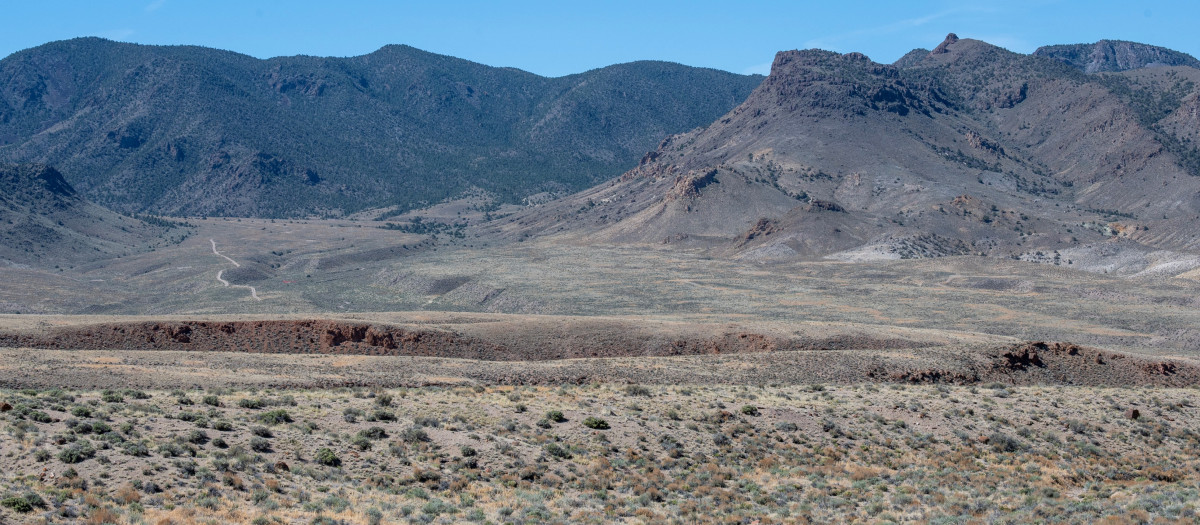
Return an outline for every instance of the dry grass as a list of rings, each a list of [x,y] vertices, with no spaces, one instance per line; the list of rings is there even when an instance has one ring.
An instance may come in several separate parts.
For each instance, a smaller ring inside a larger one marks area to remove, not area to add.
[[[1026,339],[1059,340],[1105,348],[1159,354],[1195,355],[1200,282],[1163,276],[1130,278],[1129,272],[1095,273],[1059,266],[977,257],[954,257],[852,264],[826,261],[805,261],[763,265],[688,252],[641,247],[581,246],[541,240],[487,247],[448,246],[379,257],[379,249],[414,244],[417,239],[376,228],[376,222],[188,219],[199,226],[185,243],[65,271],[11,269],[14,277],[0,283],[0,312],[96,314],[267,314],[413,311],[426,310],[593,316],[634,316],[659,320],[719,322],[754,320],[789,322],[857,323],[984,333]],[[245,289],[223,287],[214,276],[232,265],[211,253],[210,239],[215,239],[224,253],[259,272],[240,284],[255,285],[264,301],[253,301]]]
[[[266,522],[308,523],[321,516],[347,523],[514,523],[804,522],[1194,523],[1200,494],[1200,392],[1193,389],[1106,389],[1071,387],[799,386],[761,387],[683,386],[628,389],[618,384],[550,387],[438,387],[391,389],[152,391],[148,400],[128,391],[121,402],[102,402],[102,392],[4,391],[0,398],[17,408],[4,414],[0,451],[12,464],[0,484],[3,497],[38,494],[44,504],[27,514],[4,508],[0,521],[81,520],[91,523],[155,523]],[[270,426],[270,452],[255,452],[248,447],[263,412],[286,409],[294,422]],[[91,458],[69,465],[56,458],[60,451],[87,442],[95,451]],[[337,466],[321,465],[314,457],[319,448],[328,448],[340,459]],[[587,416],[603,418],[613,428],[595,431],[581,424]],[[565,422],[541,421],[552,411],[561,411]],[[149,455],[139,455],[128,443],[144,443]],[[200,402],[207,395],[218,396],[218,407]],[[35,411],[50,415],[48,422],[33,421]],[[1138,408],[1138,420],[1125,417],[1128,408]]]

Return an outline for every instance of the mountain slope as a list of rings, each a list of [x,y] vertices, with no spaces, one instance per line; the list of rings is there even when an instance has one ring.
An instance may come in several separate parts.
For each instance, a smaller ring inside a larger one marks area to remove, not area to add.
[[[1049,58],[1016,54],[985,43],[953,36],[923,56],[906,56],[902,67],[877,64],[857,52],[844,55],[818,50],[780,52],[768,77],[742,104],[706,128],[668,138],[636,168],[614,181],[513,217],[495,228],[507,236],[560,235],[585,241],[693,246],[719,253],[761,260],[801,257],[886,258],[973,254],[1057,260],[1053,251],[1091,244],[1144,244],[1154,248],[1193,249],[1200,247],[1200,234],[1185,226],[1200,210],[1200,178],[1187,174],[1178,156],[1164,148],[1155,132],[1142,124],[1135,110],[1097,78]]]
[[[262,60],[225,51],[186,46],[144,46],[87,38],[45,44],[0,60],[0,160],[53,164],[70,175],[72,184],[94,201],[121,211],[193,215],[287,216],[344,213],[375,207],[416,208],[479,189],[509,203],[534,193],[574,191],[621,173],[664,136],[705,124],[742,101],[762,78],[658,62],[628,63],[560,78],[547,78],[509,68],[495,68],[402,46],[388,46],[365,56],[345,58],[285,57]]]
[[[123,254],[142,249],[149,242],[156,241],[174,225],[165,221],[145,221],[120,215],[82,199],[57,170],[45,166],[0,164],[0,267],[13,264],[31,265],[46,268],[56,265],[67,265]]]

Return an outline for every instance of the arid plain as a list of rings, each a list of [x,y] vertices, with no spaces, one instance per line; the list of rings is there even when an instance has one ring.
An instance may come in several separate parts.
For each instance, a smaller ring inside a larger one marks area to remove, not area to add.
[[[46,44],[1,60],[0,168],[0,523],[178,524],[503,523],[1196,523],[1200,492],[1200,236],[1194,226],[1200,218],[1200,62],[1182,52],[1124,41],[1044,47],[1027,56],[951,33],[933,49],[916,49],[889,65],[857,53],[780,51],[766,77],[640,61],[552,79],[392,45],[361,57],[260,59],[193,46],[135,46],[90,37]]]
[[[489,244],[486,238],[402,234],[369,221],[187,219],[186,237],[101,264],[54,270],[12,268],[3,287],[3,380],[6,519],[103,523],[270,523],[815,522],[1190,522],[1195,519],[1196,468],[1198,288],[1187,267],[1176,273],[1154,271],[1151,257],[1109,271],[971,256],[918,260],[762,264],[652,247],[584,246],[567,237]]]

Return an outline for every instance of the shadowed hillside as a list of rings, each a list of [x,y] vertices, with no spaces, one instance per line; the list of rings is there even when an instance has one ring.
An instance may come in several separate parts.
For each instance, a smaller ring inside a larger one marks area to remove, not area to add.
[[[180,239],[186,236],[185,227],[169,233],[177,224],[152,218],[149,222],[121,215],[84,200],[56,169],[39,165],[0,165],[0,267],[15,264],[32,264],[45,268],[55,265],[80,263],[141,250],[147,242],[162,240],[165,235]]]
[[[559,78],[547,78],[514,69],[490,67],[405,46],[388,46],[368,55],[347,58],[285,57],[262,60],[230,52],[191,46],[145,46],[84,38],[53,43],[16,53],[0,62],[0,159],[56,165],[79,191],[98,203],[120,211],[183,215],[274,216],[334,215],[377,207],[417,208],[470,192],[488,194],[493,201],[516,202],[537,192],[573,192],[622,173],[664,136],[705,124],[741,102],[762,78],[659,62],[628,63]]]

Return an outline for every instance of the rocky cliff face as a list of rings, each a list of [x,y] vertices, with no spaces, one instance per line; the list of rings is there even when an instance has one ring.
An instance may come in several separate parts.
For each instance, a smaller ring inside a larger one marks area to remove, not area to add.
[[[1190,55],[1165,48],[1133,42],[1110,40],[1102,40],[1093,44],[1055,45],[1038,48],[1032,55],[1051,58],[1068,64],[1086,73],[1117,72],[1149,67],[1164,66],[1177,66],[1200,67],[1200,61]]]

